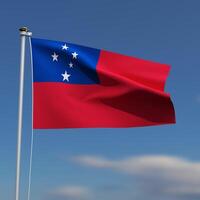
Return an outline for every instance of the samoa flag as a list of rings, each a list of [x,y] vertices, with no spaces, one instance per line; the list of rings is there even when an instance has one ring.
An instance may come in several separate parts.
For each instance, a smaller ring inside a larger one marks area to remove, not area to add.
[[[165,84],[170,68],[168,65],[119,54],[103,50],[87,47],[66,42],[54,41],[41,39],[31,38],[33,63],[33,128],[37,129],[64,128],[73,128],[118,127],[134,127],[175,123],[175,114],[173,105],[169,94],[164,91]]]

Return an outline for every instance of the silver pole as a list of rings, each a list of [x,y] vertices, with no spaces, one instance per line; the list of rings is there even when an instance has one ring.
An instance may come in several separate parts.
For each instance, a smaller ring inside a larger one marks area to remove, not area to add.
[[[23,105],[23,96],[24,78],[24,73],[25,55],[25,46],[26,36],[31,36],[31,34],[26,27],[19,28],[21,40],[21,45],[20,64],[20,78],[19,91],[18,114],[18,128],[17,145],[17,149],[16,168],[16,187],[15,200],[19,200],[20,182],[20,168],[21,150],[21,146],[22,128],[22,123]]]

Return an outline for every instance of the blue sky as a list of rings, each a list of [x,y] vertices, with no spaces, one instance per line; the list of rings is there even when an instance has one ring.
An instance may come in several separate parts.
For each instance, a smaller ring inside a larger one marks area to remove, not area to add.
[[[120,199],[155,200],[159,199],[188,200],[195,200],[200,198],[200,158],[199,154],[200,132],[199,124],[200,114],[200,86],[199,82],[200,66],[199,52],[200,42],[199,38],[200,32],[200,15],[199,10],[200,4],[199,0],[167,0],[156,0],[152,1],[144,0],[103,0],[99,1],[89,0],[32,1],[14,1],[8,0],[1,2],[0,11],[0,22],[1,26],[0,49],[0,88],[1,94],[0,103],[1,107],[0,118],[0,199],[12,200],[14,196],[15,178],[15,166],[18,98],[20,42],[18,28],[25,25],[31,29],[34,37],[65,41],[108,50],[172,65],[170,76],[167,82],[166,90],[171,93],[176,110],[177,124],[155,127],[116,129],[86,129],[42,130],[35,131],[33,159],[32,200],[80,200],[93,199],[116,200]],[[25,79],[23,134],[22,159],[21,200],[25,200],[27,195],[28,167],[28,161],[30,150],[31,120],[31,75],[29,50],[27,44]]]

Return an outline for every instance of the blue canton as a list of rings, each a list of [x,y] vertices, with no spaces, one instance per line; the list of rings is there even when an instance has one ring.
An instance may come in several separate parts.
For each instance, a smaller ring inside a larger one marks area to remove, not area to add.
[[[96,68],[100,53],[100,50],[64,42],[54,41],[41,39],[31,38],[32,47],[33,63],[33,78],[34,82],[59,82],[71,84],[95,84],[99,83],[99,81],[97,73]]]

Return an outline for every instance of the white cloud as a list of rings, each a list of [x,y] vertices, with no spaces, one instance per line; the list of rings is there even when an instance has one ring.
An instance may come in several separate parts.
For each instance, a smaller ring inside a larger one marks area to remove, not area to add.
[[[191,162],[191,161],[175,157],[165,156],[150,156],[130,157],[125,159],[117,160],[109,160],[104,158],[93,156],[78,156],[73,158],[73,161],[79,164],[92,167],[99,168],[105,168],[124,173],[137,177],[138,183],[143,191],[143,192],[148,193],[155,197],[159,194],[163,197],[174,197],[174,199],[179,199],[183,197],[190,200],[191,196],[196,199],[200,198],[200,162]]]
[[[84,156],[77,156],[72,158],[72,160],[79,163],[84,165],[89,166],[100,168],[109,168],[113,166],[113,161],[110,161],[106,159],[100,157],[92,156],[82,155]]]
[[[60,197],[70,199],[85,199],[89,197],[91,192],[90,191],[87,187],[77,186],[64,186],[62,187],[56,188],[55,190],[51,192],[51,195]]]

